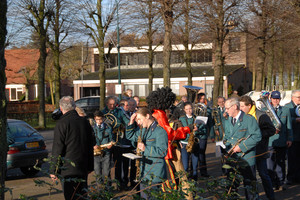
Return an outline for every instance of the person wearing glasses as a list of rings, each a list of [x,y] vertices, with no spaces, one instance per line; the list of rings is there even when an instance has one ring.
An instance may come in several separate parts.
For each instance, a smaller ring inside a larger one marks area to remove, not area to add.
[[[287,184],[300,183],[300,158],[299,154],[300,150],[300,116],[297,116],[296,111],[296,110],[300,104],[300,90],[293,90],[292,93],[292,98],[291,102],[286,105],[285,107],[289,109],[291,115],[292,123],[293,141],[291,146],[288,150],[288,169],[287,180],[288,180]]]
[[[244,112],[240,110],[240,103],[237,98],[230,98],[225,101],[225,109],[228,114],[229,118],[225,122],[225,134],[224,139],[227,152],[229,151],[233,152],[227,156],[237,160],[237,162],[233,162],[227,159],[227,163],[232,166],[237,168],[243,177],[244,181],[246,199],[258,199],[258,194],[256,191],[255,161],[256,151],[255,147],[262,138],[260,129],[256,120],[253,116],[245,114]]]

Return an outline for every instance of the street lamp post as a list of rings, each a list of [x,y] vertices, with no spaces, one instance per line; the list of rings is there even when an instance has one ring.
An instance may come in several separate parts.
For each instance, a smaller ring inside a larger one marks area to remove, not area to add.
[[[204,92],[206,95],[206,71],[203,71],[204,79]]]

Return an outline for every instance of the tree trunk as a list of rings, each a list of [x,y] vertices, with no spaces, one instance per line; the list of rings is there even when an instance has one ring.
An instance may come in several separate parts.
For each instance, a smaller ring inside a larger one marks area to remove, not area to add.
[[[280,53],[279,60],[280,60],[279,64],[278,73],[278,85],[283,87],[284,88],[283,74],[284,72],[284,55],[283,48],[282,44],[279,51]]]
[[[252,90],[256,90],[255,86],[257,85],[255,85],[256,81],[256,64],[254,61],[253,63],[252,78]]]
[[[105,71],[106,73],[105,65],[105,61],[104,44],[104,40],[105,34],[103,31],[103,27],[102,20],[101,15],[102,17],[102,7],[101,9],[102,0],[97,0],[97,8],[98,18],[97,16],[98,21],[97,30],[98,34],[97,38],[98,38],[97,42],[97,46],[99,53],[99,71],[100,89],[100,110],[104,109],[105,105],[106,89],[106,82]]]
[[[265,42],[262,38],[259,42],[260,43],[259,45],[258,56],[258,60],[256,72],[256,80],[255,91],[261,91],[263,86],[263,72],[265,61]]]
[[[152,41],[151,43],[149,39],[149,43],[148,58],[148,63],[149,67],[148,76],[149,79],[148,88],[149,93],[153,91],[153,80],[154,76],[153,67],[153,53],[154,53],[152,49]]]
[[[60,58],[60,53],[59,46],[56,46],[54,53],[53,51],[54,57],[54,62],[55,78],[55,105],[57,109],[59,106],[59,101],[61,97],[61,75]]]
[[[53,84],[54,84],[53,80],[50,79],[49,82],[50,91],[51,101],[52,105],[55,105],[54,97]]]
[[[41,30],[40,37],[40,49],[39,47],[40,52],[40,56],[38,62],[38,89],[39,107],[39,127],[44,128],[46,127],[45,108],[45,69],[47,53],[46,46],[46,32],[41,26],[40,29]],[[39,25],[42,26],[43,26],[43,24]]]
[[[170,0],[165,0],[167,1],[163,1],[164,7],[163,14],[164,23],[165,31],[164,38],[163,57],[163,83],[164,87],[168,86],[170,87],[171,86],[170,81],[170,76],[171,54],[172,48],[171,43],[171,39],[173,23],[174,19],[173,18],[173,10],[172,4],[174,3]]]
[[[185,61],[187,73],[188,81],[187,85],[192,85],[192,75],[191,58],[191,51],[189,48],[189,42],[190,30],[189,26],[190,26],[189,20],[189,16],[190,10],[189,11],[190,6],[189,4],[189,0],[186,0],[185,3],[185,12],[184,14],[185,26],[183,34],[183,44],[185,48]]]
[[[7,112],[6,108],[7,106],[7,102],[5,94],[6,76],[5,71],[6,65],[6,61],[4,56],[5,52],[5,46],[7,30],[6,28],[7,20],[6,14],[7,12],[7,2],[7,0],[0,1],[0,103],[0,157],[0,199],[4,199],[5,195],[5,187],[6,169],[7,147],[6,131],[7,129],[6,124],[7,126]]]
[[[216,105],[217,105],[217,97],[219,96],[222,85],[220,85],[221,73],[221,69],[223,65],[223,55],[222,53],[223,41],[216,39],[215,40],[215,55],[214,72],[214,81],[213,98],[213,104]]]
[[[266,86],[269,87],[269,90],[272,90],[272,80],[274,61],[274,43],[272,43],[270,52],[269,57],[270,55],[270,60],[268,64],[267,75],[267,81]]]
[[[54,59],[55,78],[55,103],[57,109],[59,106],[59,101],[61,97],[61,76],[60,57],[60,43],[59,39],[60,33],[60,16],[61,4],[61,0],[55,0],[56,7],[54,8],[56,9],[55,16],[54,21],[55,19],[54,28],[55,35],[54,44],[54,53],[53,51]]]
[[[287,87],[285,87],[289,90],[291,90],[292,84],[291,86],[292,81],[291,77],[292,78],[291,66],[289,66],[287,70]]]
[[[171,54],[172,48],[171,43],[171,39],[172,25],[171,25],[168,23],[166,23],[165,26],[164,44],[163,51],[163,83],[164,87],[168,86],[170,87],[170,76]]]

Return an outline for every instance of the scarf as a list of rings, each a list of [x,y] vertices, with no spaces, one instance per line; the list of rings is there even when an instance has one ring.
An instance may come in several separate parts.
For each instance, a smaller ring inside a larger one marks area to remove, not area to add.
[[[248,113],[248,114],[253,116],[253,118],[254,116],[257,121],[256,112],[256,107],[257,106],[253,105]]]

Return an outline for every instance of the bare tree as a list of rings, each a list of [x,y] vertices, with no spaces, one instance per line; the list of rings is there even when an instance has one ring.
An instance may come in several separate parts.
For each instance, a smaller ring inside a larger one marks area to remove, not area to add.
[[[7,102],[5,93],[6,77],[5,71],[6,65],[6,61],[4,56],[5,52],[5,48],[7,31],[6,27],[7,23],[7,2],[6,0],[2,0],[1,2],[0,0],[0,102],[1,100],[0,109],[0,163],[1,161],[0,168],[0,199],[4,199],[5,195],[5,187],[6,169],[7,147],[6,131],[7,127],[7,111],[6,109],[7,105],[6,101]]]
[[[129,20],[131,21],[135,21],[137,23],[127,23],[130,24],[134,24],[129,26],[128,30],[132,30],[141,32],[141,34],[145,35],[147,46],[146,50],[148,51],[148,64],[149,68],[148,75],[149,81],[148,85],[148,89],[149,93],[153,90],[153,82],[154,74],[153,70],[154,58],[154,53],[156,48],[162,44],[162,42],[160,42],[154,46],[154,36],[159,29],[160,16],[158,11],[154,0],[132,0],[132,7],[128,10],[130,18]]]
[[[172,42],[171,43],[173,25],[175,20],[176,19],[182,14],[182,10],[178,12],[176,8],[180,6],[181,0],[159,0],[159,7],[164,23],[164,32],[165,30],[164,37],[163,58],[163,83],[164,87],[169,86],[170,88],[170,80],[171,72],[170,68],[171,62]]]
[[[105,59],[104,44],[105,36],[110,25],[112,21],[117,8],[116,4],[113,5],[112,9],[105,18],[102,8],[103,4],[102,6],[103,0],[97,0],[96,6],[92,1],[87,0],[80,4],[81,9],[85,10],[84,16],[80,21],[89,32],[88,34],[91,36],[98,49],[99,53],[99,68],[100,90],[100,109],[103,109],[105,107],[106,85],[105,70],[106,72]]]
[[[223,51],[223,47],[225,39],[228,33],[230,28],[232,28],[235,24],[234,19],[236,11],[235,9],[239,2],[239,0],[212,0],[214,1],[198,0],[197,3],[197,8],[200,12],[198,16],[201,21],[203,26],[207,28],[208,32],[211,33],[213,41],[214,47],[213,53],[214,57],[214,62],[213,66],[214,72],[213,100],[215,106],[217,103],[217,96],[223,96],[223,85],[224,63],[225,57]]]
[[[73,10],[74,6],[71,5],[72,1],[64,0],[54,0],[53,16],[50,25],[51,30],[54,34],[48,34],[47,41],[52,51],[53,55],[53,62],[55,77],[54,76],[55,90],[55,104],[57,108],[59,105],[59,101],[61,97],[61,73],[60,56],[62,52],[65,50],[61,48],[61,45],[69,34],[69,32],[71,28],[74,24],[73,25],[74,20],[73,20],[75,12],[74,14]],[[52,91],[51,95],[53,98],[53,93]],[[50,33],[50,28],[49,31]],[[50,87],[51,89],[51,84]]]
[[[47,53],[47,45],[46,47],[47,39],[47,33],[51,18],[53,14],[51,8],[49,9],[46,4],[46,0],[21,0],[18,5],[30,14],[25,15],[25,19],[29,22],[30,26],[38,33],[39,37],[39,46],[40,56],[38,62],[38,87],[39,109],[39,127],[46,127],[45,108],[45,69]]]

